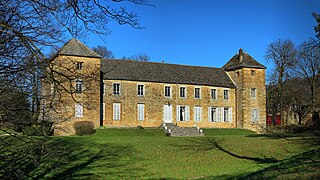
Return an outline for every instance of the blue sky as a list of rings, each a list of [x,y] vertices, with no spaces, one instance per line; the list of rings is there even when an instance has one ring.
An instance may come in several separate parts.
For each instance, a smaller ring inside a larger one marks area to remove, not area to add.
[[[315,35],[313,28],[316,22],[310,13],[315,12],[320,12],[320,0],[266,0],[262,1],[254,0],[225,0],[221,1],[213,0],[156,0],[152,1],[156,8],[144,6],[129,6],[130,10],[138,13],[141,18],[140,22],[144,29],[134,29],[126,25],[121,26],[111,22],[109,26],[112,32],[104,41],[97,36],[93,35],[89,36],[85,41],[88,46],[105,45],[108,49],[112,50],[116,57],[130,56],[142,53],[148,54],[153,62],[160,62],[163,60],[168,63],[203,66],[220,67],[224,65],[241,48],[270,69],[271,65],[266,62],[264,57],[268,44],[275,41],[280,38],[285,39],[292,39],[297,45]]]

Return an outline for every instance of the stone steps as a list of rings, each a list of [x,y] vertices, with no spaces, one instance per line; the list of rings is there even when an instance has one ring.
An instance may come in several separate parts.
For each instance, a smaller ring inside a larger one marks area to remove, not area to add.
[[[195,127],[179,127],[171,123],[164,123],[162,126],[162,127],[168,136],[203,136],[203,130],[199,128]]]

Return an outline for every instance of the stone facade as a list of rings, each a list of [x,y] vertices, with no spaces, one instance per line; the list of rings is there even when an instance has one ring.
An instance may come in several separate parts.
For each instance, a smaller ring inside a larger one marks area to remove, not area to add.
[[[139,126],[150,127],[157,127],[164,123],[164,105],[168,105],[172,107],[172,123],[182,127],[193,127],[195,123],[199,127],[207,127],[216,128],[221,127],[228,128],[232,128],[236,127],[235,123],[235,119],[228,122],[210,122],[208,118],[209,117],[208,112],[209,107],[216,107],[221,108],[228,107],[232,112],[232,117],[235,117],[235,89],[229,88],[218,87],[181,84],[156,83],[152,82],[123,81],[115,80],[104,80],[104,87],[105,91],[104,96],[104,104],[105,108],[104,119],[104,125],[108,127],[135,127]],[[189,106],[189,119],[184,121],[179,121],[177,114],[178,106]],[[121,115],[120,120],[113,120],[113,103],[121,103]],[[144,120],[137,120],[138,115],[137,108],[137,104],[144,104]],[[200,121],[196,122],[194,119],[194,107],[200,107],[201,109]],[[112,86],[115,82],[120,84],[120,94],[114,95]],[[144,85],[145,91],[144,96],[138,96],[137,91],[138,85]],[[165,97],[164,90],[165,86],[171,87],[171,97]],[[186,90],[186,94],[185,98],[180,98],[180,87],[184,87]],[[200,88],[200,98],[195,98],[194,94],[195,88]],[[216,89],[217,95],[216,99],[211,99],[211,89]],[[224,90],[228,90],[229,94],[229,98],[225,100],[223,96]]]
[[[43,108],[47,118],[54,121],[55,135],[74,134],[73,123],[80,121],[92,121],[96,127],[102,126],[111,127],[158,127],[164,123],[172,123],[182,127],[191,127],[195,126],[203,128],[242,128],[260,131],[265,127],[266,109],[265,74],[265,67],[240,50],[238,54],[231,58],[224,67],[220,68],[175,65],[159,63],[118,60],[104,60],[87,47],[77,40],[73,39],[64,46],[53,59],[48,70],[48,76],[44,78],[42,87],[44,96],[43,103]],[[195,97],[198,91],[200,97]],[[183,98],[181,93],[185,94]]]

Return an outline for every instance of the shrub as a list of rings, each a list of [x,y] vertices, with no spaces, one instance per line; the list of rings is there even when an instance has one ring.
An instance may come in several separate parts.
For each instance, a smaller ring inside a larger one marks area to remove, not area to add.
[[[89,135],[95,133],[94,125],[93,122],[89,121],[82,121],[74,123],[75,134],[80,136],[85,135]]]

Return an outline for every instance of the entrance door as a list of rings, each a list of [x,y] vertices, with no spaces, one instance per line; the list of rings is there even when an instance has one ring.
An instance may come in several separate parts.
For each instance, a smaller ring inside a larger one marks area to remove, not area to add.
[[[164,118],[164,123],[172,123],[172,106],[168,105],[164,105],[164,113],[163,118],[164,116],[163,120]]]

